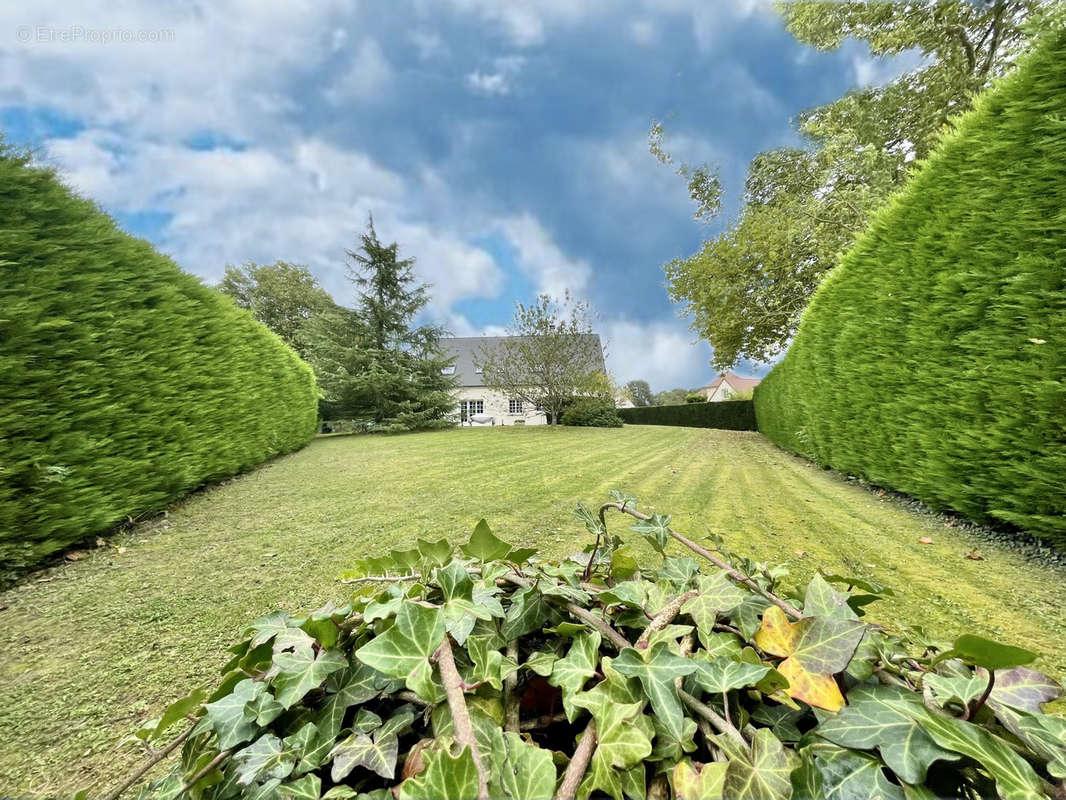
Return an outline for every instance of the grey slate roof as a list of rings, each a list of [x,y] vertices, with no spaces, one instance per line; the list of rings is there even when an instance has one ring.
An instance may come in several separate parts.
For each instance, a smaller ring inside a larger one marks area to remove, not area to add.
[[[455,367],[459,385],[476,387],[484,385],[481,374],[475,371],[475,358],[484,349],[492,350],[493,346],[511,337],[493,337],[462,337],[442,338],[441,343],[443,351],[456,356]],[[606,371],[599,334],[583,334],[589,348],[589,355],[597,370]]]

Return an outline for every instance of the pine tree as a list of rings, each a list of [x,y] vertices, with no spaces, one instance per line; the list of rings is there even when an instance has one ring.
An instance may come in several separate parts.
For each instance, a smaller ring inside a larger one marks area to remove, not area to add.
[[[371,216],[359,249],[346,251],[350,261],[347,275],[359,292],[355,309],[320,317],[308,326],[309,356],[323,391],[338,417],[365,421],[372,430],[396,431],[451,427],[456,406],[455,378],[444,373],[454,359],[442,351],[440,341],[445,331],[438,325],[414,325],[415,319],[429,302],[429,284],[419,283],[413,271],[414,259],[401,259],[397,242],[385,246],[378,239]]]

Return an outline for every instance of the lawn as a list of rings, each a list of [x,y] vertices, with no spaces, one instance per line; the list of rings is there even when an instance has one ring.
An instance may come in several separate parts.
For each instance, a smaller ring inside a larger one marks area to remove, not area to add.
[[[576,502],[597,503],[611,487],[627,490],[674,519],[677,530],[698,537],[709,531],[723,535],[729,547],[766,561],[787,563],[797,584],[818,567],[868,576],[896,588],[901,596],[871,609],[871,617],[888,625],[919,624],[946,637],[967,630],[1041,650],[1040,666],[1058,677],[1066,675],[1066,600],[1061,591],[1065,572],[1027,562],[1018,554],[978,543],[967,533],[907,510],[778,450],[759,434],[630,425],[622,430],[525,428],[479,429],[390,437],[332,437],[185,501],[160,520],[140,527],[78,560],[32,578],[0,598],[0,795],[63,796],[94,785],[96,795],[143,757],[124,737],[191,686],[212,679],[245,623],[274,609],[307,610],[346,595],[336,574],[356,557],[430,537],[465,538],[480,516],[488,519],[498,534],[517,545],[537,545],[554,556],[581,550],[588,536],[569,515]],[[984,561],[964,557],[977,546]]]

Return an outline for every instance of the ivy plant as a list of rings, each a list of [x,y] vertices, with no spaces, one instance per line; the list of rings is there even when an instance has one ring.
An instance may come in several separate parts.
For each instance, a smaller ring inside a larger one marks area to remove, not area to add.
[[[698,543],[673,530],[670,516],[641,513],[634,498],[617,493],[595,513],[580,506],[575,515],[594,540],[584,552],[557,562],[501,541],[483,520],[458,551],[445,541],[419,541],[417,547],[363,560],[342,576],[354,590],[350,602],[296,617],[274,613],[249,625],[215,687],[197,687],[137,733],[152,752],[147,763],[108,796],[114,800],[167,755],[181,748],[168,774],[139,786],[141,800],[431,800],[586,798],[788,800],[792,798],[1062,798],[1066,789],[1066,719],[1042,711],[1062,691],[1056,682],[1028,666],[1035,653],[970,634],[940,644],[925,635],[908,642],[863,619],[868,604],[892,590],[858,578],[818,573],[801,592],[787,592],[779,585],[785,571],[729,554],[719,542]],[[655,568],[639,568],[620,537],[607,530],[608,511],[635,517],[633,529],[661,555]]]

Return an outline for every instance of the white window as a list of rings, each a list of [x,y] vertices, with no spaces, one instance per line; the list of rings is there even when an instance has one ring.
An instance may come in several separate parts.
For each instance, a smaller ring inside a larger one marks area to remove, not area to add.
[[[482,400],[462,400],[460,404],[460,412],[468,418],[472,415],[484,413],[484,406]]]
[[[509,414],[519,414],[523,413],[523,404],[521,399],[515,399],[511,398],[513,399],[509,399]]]
[[[442,368],[441,373],[444,375],[453,375],[456,370],[455,365],[451,366],[447,366]]]
[[[475,368],[476,375],[477,374],[481,374],[484,372],[483,371],[482,367],[479,366]]]

